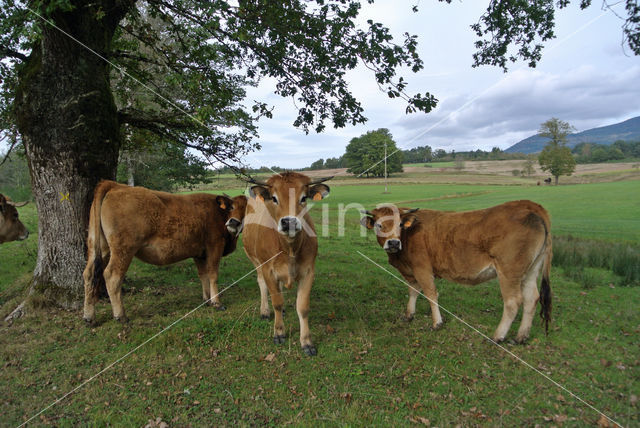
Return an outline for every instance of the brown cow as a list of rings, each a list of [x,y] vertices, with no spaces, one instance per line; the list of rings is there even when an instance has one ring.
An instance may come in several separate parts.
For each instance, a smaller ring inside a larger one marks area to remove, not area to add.
[[[25,240],[29,236],[29,232],[19,219],[19,215],[16,207],[21,207],[27,204],[28,202],[17,203],[13,202],[10,198],[0,194],[0,244],[6,242],[21,240]]]
[[[131,187],[111,181],[103,181],[96,187],[90,213],[87,265],[83,274],[85,286],[84,319],[91,324],[94,320],[100,282],[104,279],[115,319],[126,321],[121,295],[121,283],[134,256],[147,263],[155,265],[166,265],[190,258],[194,258],[202,284],[203,299],[220,309],[225,309],[219,300],[217,283],[220,258],[234,251],[243,220],[246,203],[246,196],[229,197],[206,194],[175,195],[139,187]]]
[[[283,297],[281,291],[283,285],[290,290],[294,282],[298,282],[296,305],[300,326],[300,341],[303,351],[310,356],[316,355],[317,351],[311,340],[308,321],[310,293],[314,278],[315,260],[317,253],[317,241],[312,220],[308,214],[308,201],[324,199],[330,192],[329,186],[321,183],[332,177],[312,181],[305,175],[293,172],[285,172],[273,176],[265,183],[252,181],[255,185],[250,188],[250,199],[248,204],[243,235],[244,248],[248,257],[257,268],[258,282],[261,293],[261,314],[263,318],[269,318],[269,307],[267,301],[267,290],[270,295],[275,315],[274,326],[274,343],[283,344],[286,338],[283,317]]]
[[[552,251],[549,215],[543,207],[529,200],[508,202],[488,209],[464,212],[445,212],[430,210],[413,210],[399,209],[392,204],[367,212],[361,223],[369,229],[375,228],[378,242],[388,254],[390,264],[397,268],[410,285],[406,316],[409,321],[413,318],[418,291],[413,286],[419,284],[430,303],[434,329],[443,325],[437,301],[438,295],[434,282],[434,277],[465,284],[475,285],[498,277],[504,304],[502,319],[492,338],[497,342],[503,341],[520,307],[523,304],[523,315],[516,339],[519,343],[527,341],[539,296],[541,301],[541,314],[547,331],[551,313],[551,293],[549,279]],[[537,278],[542,269],[542,279],[540,293],[537,288]]]

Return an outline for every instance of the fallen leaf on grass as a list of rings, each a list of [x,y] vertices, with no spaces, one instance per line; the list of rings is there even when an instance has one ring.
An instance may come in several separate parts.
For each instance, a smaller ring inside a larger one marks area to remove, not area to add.
[[[430,420],[426,418],[420,416],[416,416],[414,417],[410,417],[410,421],[417,424],[420,423],[426,426],[430,426]]]
[[[268,355],[264,357],[264,361],[271,362],[273,362],[275,360],[276,354],[274,353],[269,353]]]
[[[161,417],[157,417],[155,420],[149,419],[147,424],[146,424],[144,428],[167,428],[170,426],[165,422],[163,421]]]
[[[553,420],[555,422],[559,424],[561,424],[567,421],[568,417],[565,415],[554,415]]]
[[[612,362],[607,360],[601,357],[600,362],[603,367],[608,367],[612,365]]]

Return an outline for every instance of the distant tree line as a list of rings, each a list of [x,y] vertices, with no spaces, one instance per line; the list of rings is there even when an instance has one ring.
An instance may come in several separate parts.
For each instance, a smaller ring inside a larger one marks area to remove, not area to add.
[[[572,151],[577,163],[597,163],[629,159],[629,160],[640,159],[640,141],[628,142],[619,140],[610,145],[604,145],[586,142],[581,143],[574,147]]]
[[[497,147],[493,147],[491,151],[476,150],[474,151],[464,151],[458,152],[454,150],[448,152],[443,149],[439,149],[433,150],[431,146],[426,145],[404,150],[399,150],[402,155],[402,163],[407,164],[454,161],[461,162],[467,160],[501,160],[526,159],[526,155],[522,153],[507,153]],[[344,155],[334,158],[320,159],[312,163],[306,170],[314,170],[338,168],[349,168],[350,166],[348,161]],[[380,132],[380,130],[371,132]],[[363,138],[363,136],[357,138]]]

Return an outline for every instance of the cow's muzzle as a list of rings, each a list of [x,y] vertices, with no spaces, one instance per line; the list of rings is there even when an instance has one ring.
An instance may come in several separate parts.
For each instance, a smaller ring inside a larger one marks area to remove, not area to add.
[[[235,218],[230,218],[226,223],[227,230],[234,236],[238,236],[241,232],[243,228],[243,223],[239,220]]]
[[[281,218],[278,224],[278,231],[282,234],[288,235],[291,237],[295,236],[302,228],[302,224],[298,218],[294,216],[287,216]]]
[[[383,249],[388,253],[392,253],[390,254],[396,253],[402,250],[402,245],[400,240],[398,239],[388,239],[384,244]]]

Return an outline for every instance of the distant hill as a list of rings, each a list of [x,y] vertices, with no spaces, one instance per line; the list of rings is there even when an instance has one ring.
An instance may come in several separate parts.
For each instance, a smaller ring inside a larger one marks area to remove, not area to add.
[[[640,141],[640,116],[619,123],[607,126],[595,128],[572,134],[567,137],[567,146],[571,148],[582,142],[586,142],[609,145],[618,140],[635,141]],[[522,140],[507,149],[504,152],[513,153],[520,152],[525,154],[540,152],[550,139],[535,135]]]

